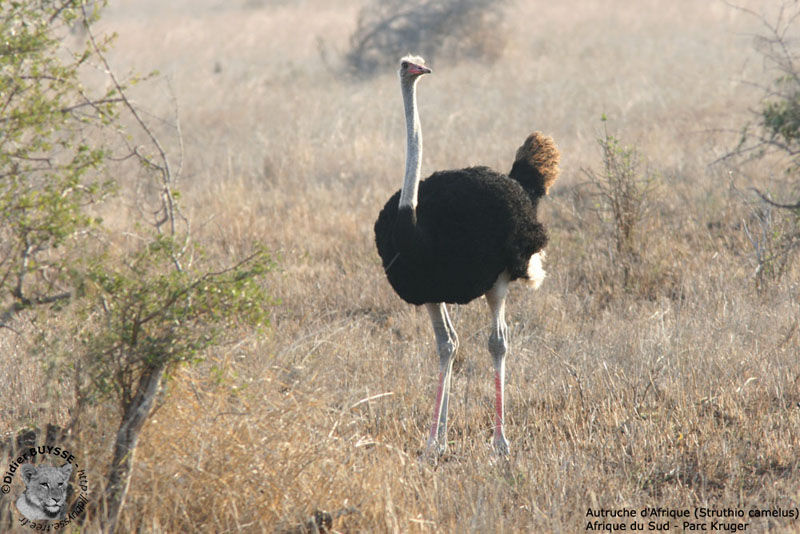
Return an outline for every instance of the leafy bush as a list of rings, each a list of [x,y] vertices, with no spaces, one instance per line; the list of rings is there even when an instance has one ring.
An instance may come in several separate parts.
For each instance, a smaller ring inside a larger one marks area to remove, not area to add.
[[[259,250],[234,265],[214,271],[189,265],[179,267],[179,260],[197,252],[183,242],[168,236],[154,235],[150,240],[120,260],[97,259],[87,271],[84,283],[85,318],[77,333],[83,347],[77,365],[80,372],[76,386],[79,412],[88,403],[110,399],[118,401],[120,423],[107,476],[103,507],[107,512],[103,524],[112,532],[125,500],[140,432],[150,415],[164,376],[179,363],[201,360],[202,351],[234,333],[239,325],[267,325],[271,300],[258,280],[271,269],[272,263],[265,251]]]
[[[796,79],[787,76],[783,76],[775,81],[776,94],[781,96],[765,101],[761,112],[761,125],[767,135],[767,141],[794,155],[800,152],[800,88]]]
[[[411,0],[374,1],[360,11],[356,30],[350,38],[350,49],[345,58],[353,74],[361,77],[373,75],[381,69],[390,67],[404,54],[413,53],[422,55],[431,63],[440,55],[445,55],[453,59],[473,58],[493,60],[501,55],[505,42],[502,32],[503,0]]]
[[[229,266],[217,266],[206,260],[191,235],[189,223],[181,212],[169,155],[127,96],[125,84],[119,81],[104,55],[109,42],[96,38],[90,26],[99,12],[89,13],[86,0],[4,2],[0,4],[0,155],[0,305],[0,328],[17,315],[48,304],[71,301],[70,311],[78,311],[80,321],[73,332],[80,342],[77,354],[48,356],[60,375],[66,375],[65,365],[72,366],[77,404],[71,408],[72,428],[77,427],[83,410],[91,403],[117,401],[118,410],[110,410],[119,421],[103,492],[91,506],[98,515],[104,531],[113,531],[127,492],[139,433],[150,415],[164,375],[180,363],[198,360],[206,349],[235,331],[233,325],[266,325],[270,301],[259,280],[273,265],[263,249]],[[124,160],[140,163],[140,179],[148,180],[153,195],[131,231],[117,236],[93,215],[92,204],[109,199],[116,186],[111,167]],[[93,97],[80,83],[82,67],[101,66],[111,90]],[[60,43],[74,23],[83,23],[87,40],[79,53],[69,54]],[[127,243],[117,251],[111,243]]]
[[[4,324],[18,311],[36,304],[51,303],[69,298],[71,292],[64,278],[68,270],[71,251],[75,250],[88,229],[98,222],[88,211],[88,206],[102,199],[113,190],[113,182],[100,173],[108,153],[102,141],[87,135],[87,131],[107,124],[115,119],[118,96],[112,93],[91,96],[79,82],[80,70],[94,54],[88,46],[71,55],[53,53],[59,49],[59,33],[82,17],[79,1],[65,2],[3,2],[0,6],[0,120],[0,304],[3,308],[0,324]]]
[[[240,324],[267,325],[270,299],[257,281],[272,268],[270,256],[264,250],[258,250],[238,263],[215,271],[188,266],[179,270],[175,268],[174,258],[181,253],[178,241],[166,236],[155,236],[138,249],[126,253],[122,261],[97,258],[86,272],[84,320],[76,333],[83,346],[83,369],[87,394],[99,397],[107,395],[118,401],[123,411],[130,405],[135,395],[140,374],[137,370],[160,365],[196,361],[204,349],[218,342],[222,334]]]

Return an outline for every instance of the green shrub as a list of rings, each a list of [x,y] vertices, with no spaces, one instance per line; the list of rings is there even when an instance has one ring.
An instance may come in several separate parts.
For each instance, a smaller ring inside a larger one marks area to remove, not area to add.
[[[164,376],[181,363],[201,360],[203,351],[238,330],[234,327],[267,325],[270,301],[260,279],[273,267],[269,255],[260,249],[230,266],[211,264],[191,237],[189,223],[181,212],[169,155],[127,96],[125,84],[119,81],[104,55],[110,41],[98,39],[90,29],[99,12],[89,13],[84,0],[40,1],[0,2],[0,178],[0,327],[17,315],[43,305],[71,301],[64,309],[79,314],[71,323],[78,347],[75,354],[47,354],[55,376],[74,376],[75,405],[70,407],[73,428],[77,426],[83,410],[90,404],[110,401],[119,423],[103,490],[89,507],[97,514],[104,531],[113,531],[126,496],[139,434],[150,415]],[[149,180],[157,205],[142,211],[132,230],[116,235],[94,215],[93,204],[108,200],[117,185],[113,177],[118,161],[137,161],[141,168],[138,179]],[[80,82],[83,67],[101,65],[111,89],[95,97]],[[69,54],[61,42],[74,23],[83,23],[87,40],[78,53]],[[113,249],[112,243],[126,243],[127,248]]]
[[[101,172],[109,152],[100,138],[89,133],[114,121],[119,97],[113,93],[91,95],[80,83],[80,73],[94,53],[89,46],[69,55],[60,52],[60,33],[83,17],[79,1],[64,2],[3,2],[0,6],[0,102],[0,305],[2,309],[0,324],[6,323],[16,313],[35,304],[47,304],[69,298],[71,291],[66,280],[71,253],[80,247],[87,231],[99,222],[87,208],[113,191],[113,182]]]

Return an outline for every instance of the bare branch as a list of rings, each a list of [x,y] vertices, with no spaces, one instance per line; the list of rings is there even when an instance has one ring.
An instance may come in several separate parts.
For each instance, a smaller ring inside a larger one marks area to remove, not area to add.
[[[792,210],[796,210],[800,209],[800,201],[794,204],[789,204],[777,203],[772,200],[758,189],[753,187],[748,188],[753,191],[765,202],[774,207],[784,209]]]
[[[98,45],[90,25],[86,24],[86,31],[92,48],[101,61],[119,96],[120,101],[129,111],[141,129],[148,138],[157,151],[160,163],[156,163],[151,159],[146,157],[137,150],[133,150],[138,158],[153,168],[159,171],[161,178],[161,192],[163,216],[153,224],[159,232],[162,225],[169,224],[169,232],[172,237],[177,236],[176,222],[179,218],[188,229],[188,221],[179,210],[176,200],[173,195],[172,189],[174,185],[175,177],[172,172],[169,159],[166,152],[158,138],[144,120],[139,112],[129,99],[124,88],[114,73],[106,57]],[[179,256],[173,256],[173,263],[178,272],[183,270]],[[85,17],[88,19],[86,8],[83,4],[81,8]],[[185,237],[188,241],[188,231]]]

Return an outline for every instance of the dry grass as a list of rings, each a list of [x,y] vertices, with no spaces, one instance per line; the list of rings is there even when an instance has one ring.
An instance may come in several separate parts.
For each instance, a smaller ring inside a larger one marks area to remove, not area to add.
[[[492,408],[487,307],[479,302],[452,309],[462,343],[453,387],[449,452],[437,466],[419,459],[431,410],[437,360],[427,315],[399,300],[385,281],[372,241],[372,223],[384,201],[400,185],[404,153],[402,106],[394,72],[359,85],[341,80],[317,57],[316,38],[344,47],[359,5],[335,10],[330,2],[132,2],[111,8],[103,24],[120,33],[113,60],[121,70],[158,68],[171,81],[137,88],[138,101],[168,116],[173,94],[179,104],[187,152],[183,188],[195,232],[216,258],[235,257],[260,240],[276,253],[281,269],[265,281],[279,301],[267,337],[243,331],[238,344],[216,348],[204,364],[175,372],[165,397],[144,433],[122,525],[129,531],[273,532],[299,524],[316,510],[343,511],[333,524],[339,532],[584,532],[587,508],[795,508],[800,500],[800,370],[798,366],[800,273],[796,267],[761,295],[755,289],[748,242],[739,224],[747,212],[732,194],[725,169],[707,166],[733,141],[710,131],[740,124],[754,96],[741,77],[760,73],[747,33],[755,22],[720,2],[584,2],[510,7],[506,54],[495,64],[436,65],[419,87],[425,143],[424,171],[482,163],[508,171],[517,147],[533,129],[553,134],[562,152],[562,175],[540,212],[551,233],[545,283],[540,291],[513,288],[509,303],[508,435],[513,449],[509,461],[497,461],[489,450]],[[596,142],[602,112],[623,142],[634,144],[659,172],[659,183],[642,230],[646,238],[634,287],[619,284],[610,229],[591,212],[580,168],[602,164]],[[52,397],[37,402],[43,371],[21,363],[45,325],[20,322],[21,337],[0,330],[0,419],[4,432],[27,424],[64,423],[70,391],[51,386]],[[113,419],[99,409],[75,438],[75,448],[94,462],[91,475],[98,481],[113,437]],[[747,532],[793,532],[800,526],[790,520],[752,519]],[[768,176],[770,169],[760,166],[751,175]]]

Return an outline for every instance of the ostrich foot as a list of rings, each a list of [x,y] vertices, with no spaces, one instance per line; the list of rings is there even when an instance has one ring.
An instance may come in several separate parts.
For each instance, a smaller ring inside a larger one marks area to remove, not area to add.
[[[502,433],[496,434],[493,440],[493,447],[494,451],[498,456],[505,457],[509,456],[510,452],[510,446],[508,441]]]
[[[446,440],[442,439],[433,438],[429,438],[427,442],[426,449],[426,454],[431,457],[437,458],[442,456],[446,452],[447,446]]]

